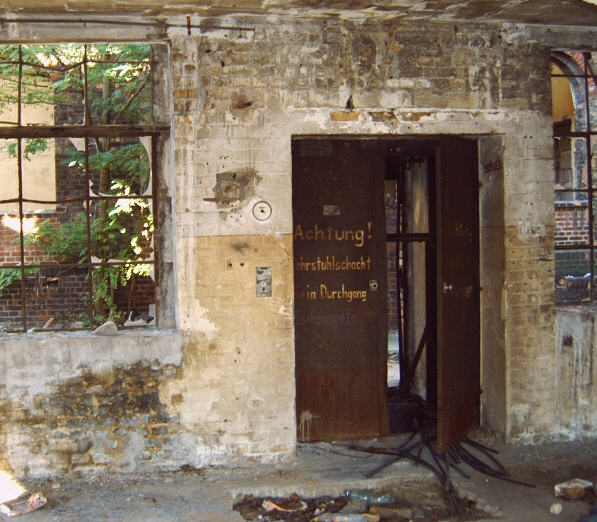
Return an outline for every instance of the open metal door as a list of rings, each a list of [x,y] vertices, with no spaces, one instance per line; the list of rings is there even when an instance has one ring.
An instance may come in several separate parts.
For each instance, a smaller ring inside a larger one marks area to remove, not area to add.
[[[479,422],[480,369],[479,334],[479,262],[477,147],[476,141],[459,137],[441,136],[436,175],[437,257],[437,441],[438,451],[444,451],[463,439],[470,428]]]
[[[385,434],[388,429],[388,411],[386,397],[386,354],[387,350],[385,229],[383,203],[384,156],[375,150],[375,142],[345,139],[295,139],[292,144],[295,308],[296,400],[298,439],[304,441],[347,439]]]

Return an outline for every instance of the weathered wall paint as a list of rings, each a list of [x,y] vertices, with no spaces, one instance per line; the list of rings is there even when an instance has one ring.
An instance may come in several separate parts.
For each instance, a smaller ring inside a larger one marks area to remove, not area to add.
[[[549,73],[549,45],[585,47],[595,39],[595,30],[555,30],[507,25],[454,24],[273,17],[246,17],[206,20],[202,31],[171,28],[168,34],[147,34],[147,38],[167,38],[171,49],[158,52],[160,82],[155,91],[163,108],[159,122],[172,124],[172,137],[160,145],[161,195],[165,232],[161,239],[162,273],[168,275],[160,293],[160,303],[169,303],[162,324],[177,327],[177,333],[120,334],[112,338],[71,335],[0,339],[0,410],[5,420],[0,428],[0,454],[18,474],[42,475],[64,470],[128,470],[228,463],[249,459],[272,461],[293,458],[295,445],[291,179],[291,136],[303,134],[378,135],[497,134],[503,146],[503,177],[496,196],[483,195],[487,208],[500,201],[499,223],[484,222],[485,259],[491,258],[493,241],[504,261],[500,267],[487,263],[483,277],[499,275],[504,284],[494,289],[481,312],[485,325],[494,331],[493,361],[504,361],[483,407],[500,404],[484,421],[508,438],[552,437],[579,431],[557,413],[560,372],[555,355],[553,287],[553,197]],[[272,266],[273,297],[256,297],[255,267]],[[272,205],[272,217],[261,222],[253,217],[251,208],[262,199]],[[26,28],[16,34],[12,24],[4,37],[44,38],[43,27]],[[106,26],[102,38],[126,39],[125,28]],[[59,35],[66,40],[89,37],[76,27]],[[242,173],[244,182],[233,188],[233,173]],[[486,321],[488,315],[500,315],[498,320]]]
[[[0,454],[17,475],[43,476],[76,470],[93,472],[102,470],[129,471],[151,467],[175,468],[187,462],[188,441],[161,394],[163,383],[178,373],[182,360],[182,337],[177,332],[121,332],[116,336],[102,336],[79,333],[25,335],[3,340],[0,364],[0,410],[2,417],[0,436]]]
[[[292,240],[290,236],[249,236],[197,237],[185,244],[185,252],[193,253],[194,265],[189,284],[182,293],[180,306],[195,303],[203,309],[199,323],[193,321],[193,313],[188,314],[185,356],[180,375],[167,385],[167,394],[177,400],[172,409],[180,419],[181,425],[191,432],[198,434],[197,459],[200,464],[230,462],[239,457],[259,457],[263,460],[279,460],[293,455],[295,443],[294,384],[294,346],[292,304]],[[270,266],[272,270],[272,297],[256,297],[256,266]]]
[[[595,363],[597,340],[597,330],[594,311],[571,307],[558,310],[556,317],[556,343],[554,357],[557,369],[557,420],[561,430],[562,436],[572,439],[579,437],[593,437],[597,428],[597,367]]]

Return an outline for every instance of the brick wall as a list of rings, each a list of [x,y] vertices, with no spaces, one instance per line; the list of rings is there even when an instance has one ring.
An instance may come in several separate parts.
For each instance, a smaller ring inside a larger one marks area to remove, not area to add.
[[[59,267],[44,269],[35,274],[31,273],[26,275],[24,288],[19,280],[4,289],[0,298],[0,330],[22,329],[25,325],[21,309],[23,303],[21,290],[24,289],[27,328],[42,327],[49,319],[54,318],[54,328],[63,328],[80,327],[88,322],[88,307],[89,285],[86,268],[72,268]],[[119,309],[126,312],[131,309],[140,312],[148,312],[150,304],[155,303],[154,282],[150,277],[136,276],[133,282],[116,290],[114,299]],[[16,217],[4,214],[14,226],[6,226],[0,219],[0,267],[20,262],[20,246],[19,235],[13,228],[18,221]],[[55,212],[37,212],[24,214],[24,223],[38,223],[46,220],[57,225],[63,221],[65,212],[60,210]],[[29,264],[47,260],[45,252],[36,246],[26,244],[25,255],[25,262]]]
[[[15,263],[20,263],[20,248],[18,215],[5,213],[0,216],[0,266],[3,266]],[[23,218],[25,226],[29,224],[34,225],[46,220],[55,225],[60,223],[61,212],[47,211],[49,212],[38,212],[24,213]],[[30,263],[44,259],[46,255],[44,251],[33,245],[26,245],[25,252],[25,262]]]
[[[578,245],[588,245],[590,238],[588,216],[588,206],[586,202],[556,202],[555,221],[556,225],[555,232],[555,246]]]

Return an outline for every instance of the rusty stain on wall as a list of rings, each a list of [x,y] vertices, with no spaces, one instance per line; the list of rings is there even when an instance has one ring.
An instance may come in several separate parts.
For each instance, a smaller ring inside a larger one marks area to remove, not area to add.
[[[417,122],[421,120],[421,118],[430,116],[433,114],[430,112],[404,112],[402,113],[401,114],[401,118],[405,121],[410,121]]]
[[[215,196],[215,200],[220,207],[228,208],[234,203],[244,201],[252,197],[255,193],[255,187],[261,180],[254,168],[241,168],[241,169],[222,172],[216,174],[216,184],[214,188]]]

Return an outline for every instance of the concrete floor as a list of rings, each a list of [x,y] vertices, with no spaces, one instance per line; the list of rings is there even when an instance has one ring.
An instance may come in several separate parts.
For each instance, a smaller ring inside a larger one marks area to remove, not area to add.
[[[286,497],[295,492],[302,496],[341,495],[348,488],[366,488],[390,490],[415,506],[443,503],[439,483],[432,473],[407,461],[392,464],[372,479],[364,478],[364,474],[384,461],[388,457],[358,453],[341,447],[321,443],[298,446],[296,463],[276,466],[257,465],[246,468],[224,469],[213,468],[141,475],[110,475],[82,478],[75,475],[46,481],[23,481],[30,492],[41,491],[48,497],[48,504],[39,510],[22,516],[23,522],[52,521],[162,521],[167,520],[212,522],[238,522],[244,519],[232,509],[234,500],[246,494],[274,497]],[[454,474],[453,478],[459,492],[474,500],[489,515],[481,520],[500,520],[516,522],[576,521],[590,510],[590,505],[582,501],[567,502],[556,499],[553,490],[554,484],[573,478],[597,480],[597,439],[592,441],[529,446],[499,444],[493,440],[490,445],[500,451],[499,458],[513,478],[537,484],[533,489],[498,480],[473,472],[470,479],[463,479]],[[560,501],[563,508],[561,515],[550,515],[550,505]],[[487,445],[491,441],[479,440]]]

